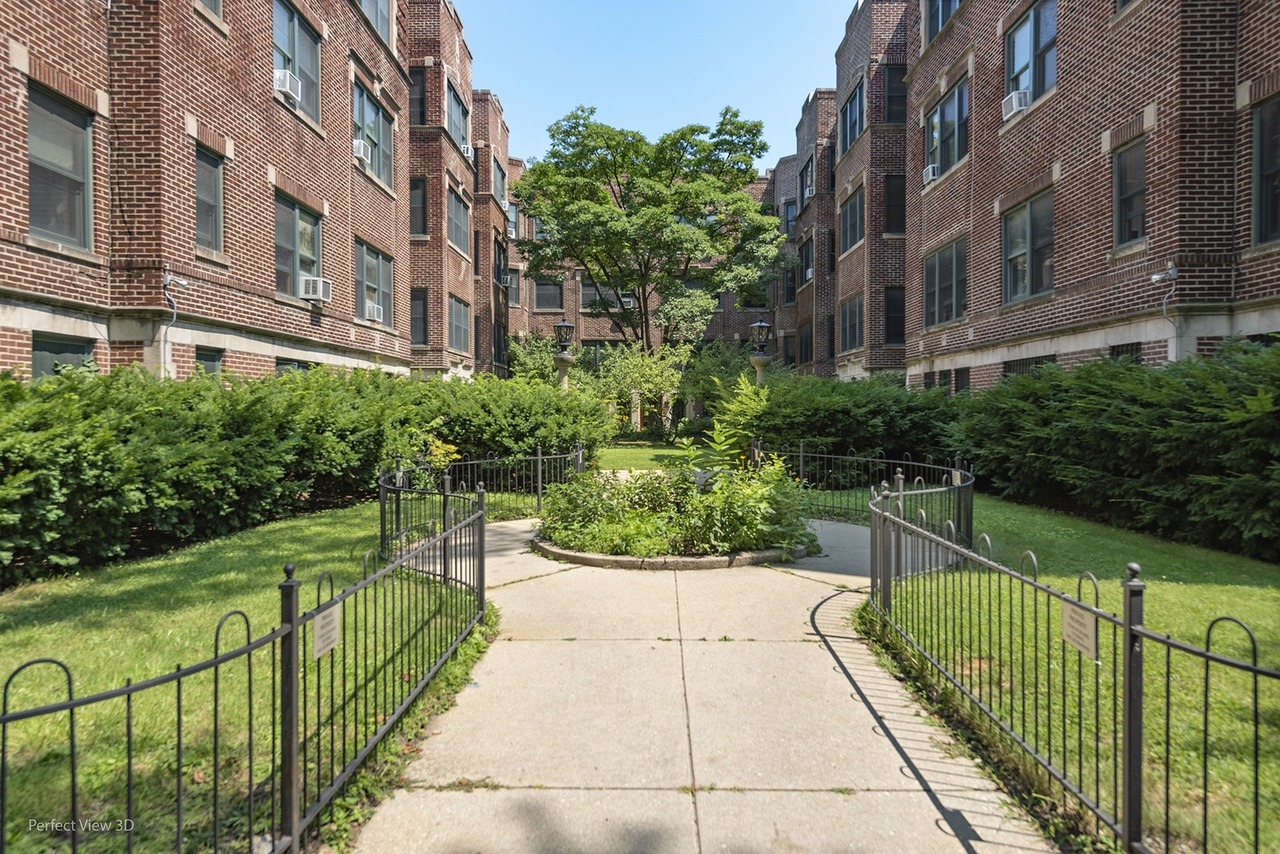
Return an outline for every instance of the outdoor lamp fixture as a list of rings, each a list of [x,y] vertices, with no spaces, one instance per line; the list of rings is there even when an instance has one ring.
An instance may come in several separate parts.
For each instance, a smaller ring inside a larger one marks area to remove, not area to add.
[[[553,360],[558,371],[559,387],[563,390],[568,390],[568,377],[567,372],[574,360],[568,349],[571,342],[574,329],[574,323],[568,321],[566,316],[562,316],[562,320],[553,325],[554,333],[556,342],[560,350],[554,355]]]
[[[772,357],[768,355],[765,348],[769,340],[772,327],[768,322],[762,319],[750,326],[754,350],[749,359],[750,363],[756,370],[756,376],[757,386],[763,387],[765,383],[764,377],[765,369],[772,362]]]

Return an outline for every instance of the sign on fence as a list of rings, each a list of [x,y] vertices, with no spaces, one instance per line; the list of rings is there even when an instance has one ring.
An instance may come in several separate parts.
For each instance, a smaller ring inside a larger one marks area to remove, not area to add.
[[[1092,612],[1077,604],[1064,599],[1062,603],[1062,630],[1063,640],[1073,646],[1090,659],[1097,662],[1097,618]]]
[[[336,605],[319,613],[313,621],[313,660],[321,658],[336,647],[341,637],[341,607]]]

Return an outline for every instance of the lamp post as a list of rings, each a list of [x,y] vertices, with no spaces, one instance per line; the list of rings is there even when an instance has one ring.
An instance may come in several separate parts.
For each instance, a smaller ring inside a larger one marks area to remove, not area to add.
[[[770,337],[772,326],[766,321],[762,319],[750,326],[754,349],[749,358],[750,364],[756,369],[756,382],[759,387],[763,387],[765,383],[764,375],[766,367],[771,363],[772,357],[765,350]]]
[[[553,325],[556,342],[560,349],[553,357],[554,363],[558,371],[559,385],[561,390],[568,390],[568,370],[575,360],[568,349],[571,342],[574,329],[574,324],[568,321],[566,316],[562,316],[562,320]]]

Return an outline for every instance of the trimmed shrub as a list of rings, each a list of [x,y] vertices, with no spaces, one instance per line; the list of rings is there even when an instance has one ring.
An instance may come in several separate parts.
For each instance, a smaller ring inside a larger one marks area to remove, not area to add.
[[[473,383],[410,380],[376,371],[339,372],[316,370],[251,381],[200,374],[181,381],[163,380],[142,369],[121,369],[105,375],[80,369],[26,383],[0,373],[0,559],[4,586],[72,567],[89,568],[123,556],[153,552],[226,534],[298,512],[336,506],[373,496],[377,477],[397,457],[448,456],[452,444],[475,457],[529,455],[540,441],[546,453],[565,452],[581,441],[591,454],[608,436],[609,416],[600,402],[536,383],[502,382],[491,378]]]
[[[960,403],[955,440],[993,490],[1015,500],[1059,508],[1121,526],[1154,531],[1159,535],[1280,562],[1280,349],[1237,342],[1213,356],[1147,367],[1125,361],[1098,361],[1068,372],[1047,364]]]

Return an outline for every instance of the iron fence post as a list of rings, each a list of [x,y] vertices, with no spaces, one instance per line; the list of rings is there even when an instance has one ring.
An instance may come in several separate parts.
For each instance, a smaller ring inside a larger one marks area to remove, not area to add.
[[[300,850],[299,840],[301,779],[301,770],[299,766],[299,636],[298,607],[301,582],[295,579],[295,565],[288,564],[284,567],[285,579],[279,586],[281,597],[281,626],[290,629],[281,638],[280,696],[281,700],[280,726],[281,730],[281,835],[287,842],[289,851],[295,854]]]
[[[477,492],[479,516],[476,547],[477,551],[477,588],[479,613],[483,615],[486,605],[485,580],[486,571],[485,560],[486,546],[485,542],[486,522],[486,497],[483,481],[477,484]]]
[[[379,494],[380,538],[379,545],[380,557],[385,561],[388,556],[387,505],[387,490],[382,478],[380,478],[378,488]]]
[[[399,532],[403,530],[402,517],[402,498],[405,481],[404,473],[401,458],[397,455],[396,464],[396,478],[394,484],[395,491],[394,504],[394,531],[398,537]],[[383,557],[389,559],[390,555],[388,554]]]
[[[1125,851],[1142,851],[1143,718],[1143,639],[1134,631],[1143,625],[1143,597],[1146,584],[1139,579],[1141,567],[1136,563],[1128,563],[1128,578],[1124,583],[1123,640],[1124,644],[1122,726],[1122,803],[1121,810],[1122,840]]]
[[[450,531],[451,525],[449,516],[450,510],[450,495],[452,487],[452,476],[446,473],[443,478],[442,505],[442,537],[441,541],[442,555],[442,581],[447,583],[451,576]]]
[[[889,492],[882,496],[882,525],[892,525],[890,537],[881,537],[883,547],[885,551],[881,564],[881,611],[887,615],[891,612],[892,602],[892,584],[898,573],[898,564],[901,559],[901,528],[892,522],[894,502],[893,494]]]
[[[578,443],[575,452],[575,469],[576,473],[580,474],[585,472],[585,449],[583,443]]]
[[[880,551],[881,518],[879,512],[881,501],[880,497],[872,487],[872,496],[870,514],[870,599],[873,604],[878,603],[879,593]]]
[[[537,514],[541,515],[542,510],[543,488],[543,467],[542,448],[540,442],[536,447],[536,466],[535,485]]]
[[[804,446],[804,441],[802,438],[799,443],[799,460],[798,464],[799,472],[799,479],[802,484],[805,482],[805,469]]]

